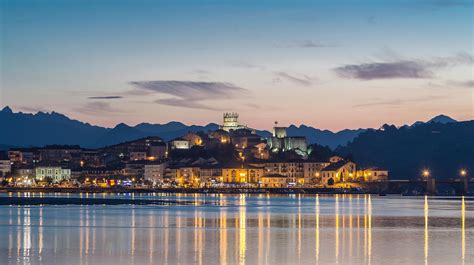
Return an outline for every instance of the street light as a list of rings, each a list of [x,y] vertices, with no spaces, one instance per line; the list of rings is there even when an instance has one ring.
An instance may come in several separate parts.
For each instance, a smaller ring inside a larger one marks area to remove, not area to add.
[[[430,175],[430,171],[426,169],[424,169],[422,173],[423,176],[425,177],[429,177]]]
[[[467,171],[465,169],[461,169],[460,171],[460,175],[463,177],[465,177],[467,175]]]

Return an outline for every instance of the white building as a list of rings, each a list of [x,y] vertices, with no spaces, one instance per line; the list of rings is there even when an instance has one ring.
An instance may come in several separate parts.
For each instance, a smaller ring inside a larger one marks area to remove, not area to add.
[[[153,185],[155,185],[159,183],[162,183],[165,172],[167,165],[167,163],[148,163],[144,165],[144,179],[149,181],[153,183]]]
[[[40,181],[44,181],[47,178],[51,178],[53,183],[58,183],[64,180],[69,180],[71,177],[71,169],[61,168],[63,167],[57,166],[41,166],[35,168],[35,172],[36,180]]]
[[[7,174],[11,172],[11,163],[9,159],[4,159],[0,160],[0,177],[6,176]]]
[[[170,144],[171,149],[189,149],[190,147],[190,141],[185,139],[179,138],[178,138],[171,141]]]
[[[221,129],[228,132],[233,131],[240,129],[248,129],[248,127],[243,125],[240,125],[238,121],[238,119],[239,115],[236,113],[224,113],[223,118],[223,125],[219,127]]]

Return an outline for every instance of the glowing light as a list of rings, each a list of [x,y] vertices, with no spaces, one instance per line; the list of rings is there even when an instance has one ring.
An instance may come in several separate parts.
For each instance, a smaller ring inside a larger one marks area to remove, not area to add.
[[[464,177],[465,176],[467,175],[467,171],[465,169],[461,169],[463,170],[460,170],[460,175]]]
[[[423,176],[426,177],[430,176],[430,171],[428,169],[424,169],[422,173]]]

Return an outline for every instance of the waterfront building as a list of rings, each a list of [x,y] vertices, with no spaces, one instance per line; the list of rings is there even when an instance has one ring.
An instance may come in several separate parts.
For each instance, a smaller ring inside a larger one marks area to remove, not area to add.
[[[355,180],[362,182],[373,182],[384,181],[388,180],[388,170],[375,167],[368,167],[370,168],[360,169],[356,171],[357,179]]]
[[[322,169],[321,174],[321,180],[324,185],[332,185],[337,183],[354,181],[356,174],[356,167],[355,163],[344,160],[338,161],[340,162],[333,163]]]
[[[170,142],[170,145],[171,149],[189,149],[190,147],[190,141],[182,138],[176,138]]]
[[[260,186],[264,188],[286,188],[288,185],[288,179],[286,176],[279,174],[268,174],[261,177],[261,184]]]
[[[229,164],[222,167],[222,182],[227,183],[241,183],[258,184],[261,178],[264,174],[264,168],[260,166],[255,166],[247,164],[248,165],[244,165],[237,163],[233,164]]]
[[[220,165],[206,165],[204,166],[200,166],[199,171],[199,175],[201,179],[202,182],[206,185],[220,183],[218,182],[223,182],[223,171]]]
[[[188,166],[184,167],[178,168],[176,170],[176,176],[175,181],[178,186],[183,187],[200,187],[201,185],[201,181],[199,173],[200,173],[200,168],[197,166]]]
[[[168,164],[165,162],[149,162],[144,165],[144,179],[152,183],[152,185],[155,185],[163,183],[163,179],[165,174],[166,168]]]
[[[50,165],[52,166],[37,166],[35,169],[35,177],[37,181],[44,181],[48,179],[49,178],[51,179],[53,183],[59,183],[62,181],[71,179],[71,169],[62,167],[60,166],[56,166]]]
[[[285,176],[289,183],[295,184],[297,183],[304,184],[304,165],[303,161],[297,160],[299,161],[285,161],[271,162],[265,163],[265,174],[268,175],[276,174]]]
[[[12,170],[16,178],[30,178],[28,179],[34,178],[35,174],[35,171],[33,167],[32,166],[24,165],[19,165],[21,166],[16,166],[14,170]]]
[[[304,162],[303,163],[303,167],[304,183],[307,185],[316,185],[321,184],[321,177],[322,169],[323,169],[331,164],[328,162],[320,162],[306,161]]]

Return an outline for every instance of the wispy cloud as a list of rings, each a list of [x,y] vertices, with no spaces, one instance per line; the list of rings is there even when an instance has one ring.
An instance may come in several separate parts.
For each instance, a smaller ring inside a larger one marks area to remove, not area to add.
[[[159,80],[157,81],[134,81],[129,83],[133,85],[138,89],[135,94],[142,92],[146,94],[155,93],[168,95],[174,97],[170,98],[159,99],[155,101],[156,103],[169,106],[197,109],[217,110],[221,110],[221,109],[212,105],[203,104],[204,101],[209,101],[217,99],[232,99],[241,97],[249,94],[248,90],[241,88],[229,83],[217,82],[201,82],[187,81],[165,80]]]
[[[407,98],[403,99],[399,98],[397,99],[383,100],[377,100],[370,102],[359,104],[353,105],[353,107],[359,108],[364,107],[385,106],[399,106],[410,103],[414,103],[427,102],[435,100],[437,100],[445,98],[444,96],[440,96],[433,95],[429,96],[412,98]]]
[[[317,48],[332,47],[336,47],[337,45],[325,43],[320,41],[306,40],[302,40],[304,41],[300,41],[296,42],[295,46],[303,48]]]
[[[243,61],[229,61],[229,64],[233,67],[240,68],[255,69],[260,70],[264,70],[265,68],[265,67],[251,63]]]
[[[468,88],[474,88],[474,80],[469,80],[465,81],[447,81],[447,84],[450,85],[459,87]]]
[[[48,112],[48,110],[42,107],[36,106],[15,106],[15,108],[21,111],[30,112],[28,113],[44,112]]]
[[[88,97],[88,99],[98,100],[102,100],[117,99],[121,99],[124,97],[122,96],[91,96],[93,97]]]
[[[333,69],[341,78],[350,78],[364,80],[382,79],[403,78],[432,78],[434,75],[434,71],[438,70],[442,68],[451,67],[459,65],[464,65],[473,64],[474,61],[473,56],[467,53],[460,53],[449,57],[439,57],[428,60],[401,60],[389,62],[374,62],[346,65]]]
[[[99,101],[96,101],[92,102],[88,102],[80,107],[75,109],[75,111],[88,115],[105,114],[112,114],[123,113],[124,111],[120,109],[115,108],[110,105],[110,103],[106,102]]]
[[[306,75],[297,76],[293,75],[288,74],[290,73],[282,72],[275,72],[274,74],[276,75],[277,79],[274,79],[274,81],[284,79],[291,82],[299,85],[308,86],[312,84],[314,80],[314,79]]]
[[[341,77],[346,78],[351,78],[365,80],[379,79],[400,78],[429,78],[434,74],[422,64],[418,62],[414,61],[398,61],[400,62],[380,63],[370,63],[347,65],[334,69],[337,74]]]

